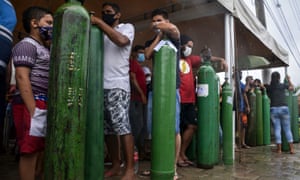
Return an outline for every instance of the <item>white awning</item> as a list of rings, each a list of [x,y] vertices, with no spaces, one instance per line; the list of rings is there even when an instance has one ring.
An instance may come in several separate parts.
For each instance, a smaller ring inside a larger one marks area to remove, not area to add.
[[[240,21],[241,24],[257,38],[262,44],[277,57],[273,57],[282,61],[282,63],[277,63],[273,64],[273,66],[282,65],[288,65],[288,52],[277,43],[275,39],[271,36],[267,30],[261,23],[253,14],[249,8],[247,6],[242,0],[218,0],[218,2],[224,6],[227,10],[231,12],[234,17],[236,17],[236,20]],[[272,59],[268,59],[271,60],[272,62]]]

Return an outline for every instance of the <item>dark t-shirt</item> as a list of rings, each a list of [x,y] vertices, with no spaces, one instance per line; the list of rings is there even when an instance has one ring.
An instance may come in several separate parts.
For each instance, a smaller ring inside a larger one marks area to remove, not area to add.
[[[266,86],[267,90],[267,92],[271,101],[271,107],[287,106],[287,102],[285,94],[285,90],[288,89],[288,85],[280,83],[279,84]]]
[[[180,52],[180,39],[176,39],[169,37],[168,38],[173,44],[177,49],[177,54],[176,61],[177,59],[176,66],[176,89],[179,89],[180,87],[180,73],[179,68]],[[152,43],[154,41],[155,37],[153,39],[146,42],[145,44],[145,48],[149,47]]]

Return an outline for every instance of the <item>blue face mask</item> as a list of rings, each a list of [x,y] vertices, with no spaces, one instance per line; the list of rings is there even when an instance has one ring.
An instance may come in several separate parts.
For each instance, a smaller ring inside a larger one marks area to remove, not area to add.
[[[39,31],[41,36],[45,41],[52,40],[52,33],[53,27],[49,26],[45,26],[43,27],[39,27]]]
[[[138,62],[144,62],[145,61],[145,57],[144,53],[138,53],[138,54],[137,58]]]

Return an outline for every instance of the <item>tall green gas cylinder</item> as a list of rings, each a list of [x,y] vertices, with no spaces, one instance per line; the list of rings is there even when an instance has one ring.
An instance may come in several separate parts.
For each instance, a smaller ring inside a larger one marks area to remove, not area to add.
[[[248,128],[246,132],[246,136],[245,138],[246,144],[250,145],[251,146],[256,146],[256,138],[257,130],[256,126],[257,122],[256,113],[256,94],[252,91],[248,94],[248,98],[250,107],[250,112],[248,116]]]
[[[263,145],[263,112],[262,97],[262,93],[259,87],[256,87],[255,91],[256,97],[256,145]]]
[[[85,180],[100,180],[104,179],[104,143],[103,120],[103,110],[104,106],[103,95],[103,34],[97,26],[91,26],[90,33],[89,58],[88,66],[87,87],[87,122],[86,129],[87,127],[86,136],[85,164]]]
[[[285,90],[286,102],[287,102],[290,116],[291,118],[291,113],[293,108],[292,107],[292,92],[288,90]],[[288,152],[289,150],[289,145],[286,138],[283,128],[281,128],[281,132],[282,146],[282,151],[284,152]],[[290,117],[290,121],[291,123],[291,119]],[[286,81],[285,83],[287,83]]]
[[[271,143],[271,130],[270,109],[270,100],[268,96],[267,95],[266,89],[264,89],[262,94],[263,108],[263,144],[266,145],[270,145]]]
[[[197,106],[198,110],[197,115],[198,119],[197,142],[197,166],[206,169],[213,168],[216,158],[214,153],[219,136],[218,135],[219,120],[217,119],[218,107],[217,103],[216,98],[218,91],[215,84],[216,84],[215,80],[216,74],[210,63],[210,53],[209,49],[205,49],[202,58],[205,60],[204,64],[200,67],[198,71],[197,94]]]
[[[87,74],[88,56],[89,40],[90,20],[89,15],[78,0],[70,0],[57,9],[54,15],[53,38],[52,43],[49,82],[48,124],[46,141],[45,160],[45,179],[54,180],[58,179],[71,180],[79,180],[84,179],[85,154],[86,114],[87,108],[86,104],[87,82]]]
[[[290,117],[292,117],[291,123],[292,121],[291,125],[292,129],[293,139],[294,143],[298,143],[299,141],[299,128],[298,119],[299,113],[298,100],[298,96],[295,94],[294,93],[292,97],[293,103],[293,109],[292,114],[294,114]]]
[[[191,159],[193,162],[196,158],[196,142],[197,140],[196,135],[193,135],[192,139],[186,151],[186,155],[190,161]]]
[[[216,136],[217,138],[215,144],[215,148],[212,149],[214,154],[214,160],[213,160],[215,164],[218,164],[220,159],[219,155],[220,153],[220,142],[221,132],[222,134],[220,127],[220,81],[218,76],[215,72],[215,78],[214,83],[215,81],[215,85],[214,89],[218,92],[216,93],[214,93],[215,105],[217,107],[215,107],[217,111],[216,115],[217,125]]]
[[[151,164],[151,179],[156,180],[169,180],[173,179],[174,174],[175,170],[174,168],[175,160],[175,122],[176,100],[176,69],[177,63],[175,50],[168,43],[167,44],[162,45],[158,52],[155,53],[154,61],[153,74],[153,108],[152,115],[153,113],[152,128],[152,141]]]
[[[226,79],[225,82],[222,87],[222,103],[221,107],[222,111],[221,112],[221,120],[223,131],[223,161],[225,165],[231,165],[233,164],[234,156],[234,140],[233,142],[234,136],[234,132],[233,127],[234,129],[233,122],[233,118],[232,114],[233,104],[232,90],[228,82],[228,79]]]

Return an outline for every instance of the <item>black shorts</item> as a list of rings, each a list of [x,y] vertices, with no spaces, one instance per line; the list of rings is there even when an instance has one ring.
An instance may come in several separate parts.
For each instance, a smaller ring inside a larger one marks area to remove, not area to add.
[[[192,103],[181,103],[180,121],[180,129],[184,130],[188,125],[197,125],[197,117],[195,107],[196,106]]]

